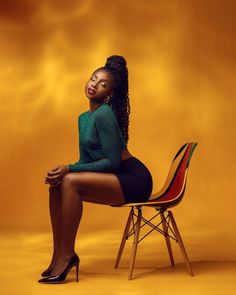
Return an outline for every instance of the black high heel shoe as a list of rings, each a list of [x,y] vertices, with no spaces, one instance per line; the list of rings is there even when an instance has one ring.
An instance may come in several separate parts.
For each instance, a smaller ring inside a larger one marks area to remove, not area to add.
[[[38,280],[38,282],[45,283],[60,283],[64,281],[66,279],[67,275],[72,268],[72,267],[76,266],[76,282],[78,282],[78,278],[79,266],[80,260],[77,254],[75,253],[71,258],[68,264],[62,273],[58,275],[53,276],[49,276]]]
[[[50,275],[52,271],[51,267],[50,269],[43,271],[41,274],[42,277],[46,277]]]

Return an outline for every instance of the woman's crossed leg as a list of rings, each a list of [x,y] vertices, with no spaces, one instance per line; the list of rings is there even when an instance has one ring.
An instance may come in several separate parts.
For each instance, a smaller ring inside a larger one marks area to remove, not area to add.
[[[81,218],[83,210],[83,201],[109,205],[121,204],[126,202],[118,179],[116,175],[112,173],[84,172],[70,172],[65,174],[60,184],[49,187],[49,204],[51,221],[53,233],[53,239],[54,249],[51,263],[49,267],[53,269],[50,275],[56,275],[61,273],[65,268],[74,252],[74,248],[77,231]]]

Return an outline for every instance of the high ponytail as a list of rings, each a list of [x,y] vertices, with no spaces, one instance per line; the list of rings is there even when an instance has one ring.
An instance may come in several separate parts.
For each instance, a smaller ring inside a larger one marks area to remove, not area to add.
[[[123,56],[113,55],[108,57],[105,65],[103,68],[112,74],[113,78],[113,94],[108,101],[104,102],[111,106],[116,116],[122,133],[126,143],[128,143],[129,137],[128,133],[130,108],[128,91],[128,72],[126,60]]]

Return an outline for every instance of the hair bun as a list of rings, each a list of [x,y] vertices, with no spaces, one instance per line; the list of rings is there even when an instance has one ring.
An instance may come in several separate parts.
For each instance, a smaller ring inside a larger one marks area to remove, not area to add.
[[[120,71],[123,71],[126,67],[126,61],[124,57],[122,56],[117,55],[113,55],[109,57],[108,57],[106,62],[105,67]]]

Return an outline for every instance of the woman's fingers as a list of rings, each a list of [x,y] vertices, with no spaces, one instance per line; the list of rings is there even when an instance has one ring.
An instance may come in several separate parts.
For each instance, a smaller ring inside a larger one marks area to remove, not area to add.
[[[56,166],[49,171],[48,172],[47,174],[50,175],[55,175],[59,173],[60,171],[60,165]]]
[[[57,170],[55,171],[50,171],[46,174],[49,176],[59,175],[60,172]]]
[[[54,177],[50,176],[46,176],[45,179],[45,183],[48,183],[53,185],[61,181],[62,180],[60,176],[52,176]]]
[[[62,177],[61,165],[59,165],[54,167],[49,171],[47,172],[47,176],[45,178],[44,182],[46,183],[53,184],[57,181],[59,181]]]
[[[55,175],[53,176],[47,176],[47,179],[51,179],[51,180],[59,178],[59,175]]]

